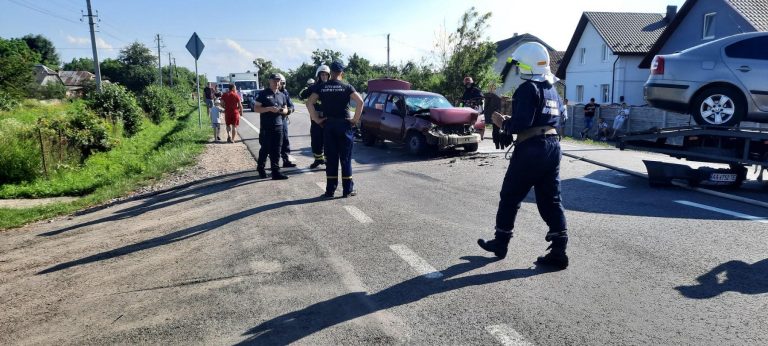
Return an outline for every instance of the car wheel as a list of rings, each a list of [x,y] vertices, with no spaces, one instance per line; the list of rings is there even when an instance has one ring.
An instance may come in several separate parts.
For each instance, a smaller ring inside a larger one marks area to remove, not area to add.
[[[692,105],[692,113],[695,120],[699,125],[725,127],[731,127],[740,123],[746,112],[746,105],[741,94],[732,88],[724,87],[712,87],[706,89],[699,94]]]
[[[361,129],[362,141],[365,146],[374,146],[377,140],[376,136],[374,135],[364,128]]]
[[[427,149],[427,145],[426,140],[423,134],[416,132],[412,132],[407,136],[406,142],[408,149],[409,153],[416,155],[423,155]]]
[[[464,150],[467,152],[475,152],[478,150],[479,146],[479,144],[477,143],[472,143],[474,144],[470,144],[464,145]]]

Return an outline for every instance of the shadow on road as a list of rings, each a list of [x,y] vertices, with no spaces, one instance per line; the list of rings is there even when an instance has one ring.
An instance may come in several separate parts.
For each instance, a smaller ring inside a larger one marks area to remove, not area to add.
[[[69,231],[106,222],[116,221],[130,218],[138,216],[146,212],[163,208],[182,203],[204,196],[237,187],[251,184],[257,182],[259,178],[251,173],[244,175],[242,172],[230,175],[203,179],[196,182],[190,186],[171,189],[144,199],[140,204],[124,209],[118,211],[110,216],[74,225],[66,227],[61,229],[38,234],[38,236],[54,236]],[[132,199],[127,201],[116,203],[117,204],[125,203],[134,200]],[[87,214],[86,212],[78,215]]]
[[[267,211],[289,206],[306,204],[328,200],[322,197],[316,197],[303,199],[277,202],[242,211],[234,214],[198,225],[133,244],[110,250],[76,260],[62,263],[38,272],[37,275],[46,274],[81,265],[110,259],[153,248],[170,244],[187,239],[209,232],[234,221]]]
[[[355,292],[336,297],[278,317],[260,324],[245,332],[242,336],[250,336],[238,345],[263,344],[283,345],[292,343],[319,331],[347,321],[383,310],[418,301],[429,296],[459,289],[470,286],[484,285],[498,282],[529,277],[548,272],[540,268],[517,269],[451,279],[457,276],[482,267],[497,260],[497,259],[477,256],[467,256],[460,258],[466,261],[452,266],[442,271],[443,277],[439,279],[429,279],[422,276],[413,278],[373,294],[362,292]]]
[[[752,295],[768,293],[768,258],[752,264],[749,264],[742,261],[730,261],[717,266],[707,273],[697,278],[698,285],[674,287],[684,296],[693,299],[706,299],[713,298],[721,294],[729,291]],[[723,280],[717,277],[723,275]]]

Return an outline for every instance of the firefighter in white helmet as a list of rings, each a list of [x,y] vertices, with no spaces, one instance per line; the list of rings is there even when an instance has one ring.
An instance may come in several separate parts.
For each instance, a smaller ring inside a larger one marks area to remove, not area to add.
[[[286,79],[281,73],[276,74],[280,77],[280,81],[278,90],[285,94],[287,101],[287,114],[283,118],[283,139],[281,151],[281,155],[283,162],[283,168],[290,168],[298,166],[294,162],[290,161],[290,157],[289,155],[291,151],[289,137],[288,132],[288,126],[290,122],[288,116],[296,110],[290,98],[290,94],[286,88]]]
[[[323,152],[324,138],[323,129],[321,125],[311,121],[310,133],[311,141],[311,147],[315,161],[309,167],[313,169],[325,164],[325,158]],[[303,100],[307,100],[318,87],[329,80],[330,76],[330,67],[327,65],[321,65],[316,69],[315,80],[311,79],[307,81],[308,87],[301,91],[299,97]],[[323,116],[321,103],[319,100],[314,105],[315,110],[322,119]],[[311,80],[312,84],[309,85]]]
[[[562,205],[559,172],[561,153],[558,134],[555,128],[560,114],[560,98],[554,86],[556,80],[549,67],[550,58],[547,49],[539,43],[529,42],[518,47],[510,58],[513,64],[519,67],[522,79],[527,80],[515,90],[512,103],[512,116],[493,113],[493,122],[508,135],[516,134],[515,147],[501,188],[499,205],[496,217],[495,238],[488,241],[479,238],[478,243],[484,250],[494,253],[498,258],[506,257],[508,244],[513,234],[514,222],[521,203],[533,186],[537,205],[540,214],[550,229],[544,239],[552,244],[549,247],[550,252],[538,258],[536,264],[561,270],[569,266],[566,251],[568,239],[564,209]]]

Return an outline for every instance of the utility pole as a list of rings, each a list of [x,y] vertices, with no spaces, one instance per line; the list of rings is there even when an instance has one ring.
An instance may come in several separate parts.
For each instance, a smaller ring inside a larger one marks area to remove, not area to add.
[[[174,77],[178,77],[176,62],[175,57],[173,59],[173,69]]]
[[[391,76],[390,75],[390,34],[387,34],[387,73],[387,77]]]
[[[158,61],[159,81],[159,85],[162,86],[163,84],[162,79],[161,60],[161,55],[160,51],[161,47],[161,41],[160,34],[156,34],[157,47],[158,57]]]
[[[91,39],[93,55],[94,67],[95,76],[96,80],[96,87],[99,94],[102,90],[101,84],[101,80],[100,65],[96,45],[96,41],[94,27],[94,16],[92,12],[91,2],[90,0],[86,0],[87,6],[87,14],[90,31],[90,35]]]
[[[173,67],[171,63],[172,59],[171,56],[171,52],[168,52],[168,56],[169,72],[169,83],[172,88],[173,86],[173,78],[172,71]]]

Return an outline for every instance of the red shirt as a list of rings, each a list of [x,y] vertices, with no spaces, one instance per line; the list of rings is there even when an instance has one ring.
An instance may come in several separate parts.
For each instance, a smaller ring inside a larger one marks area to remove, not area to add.
[[[238,116],[240,111],[239,110],[239,106],[241,99],[239,95],[236,92],[230,91],[221,96],[221,99],[224,104],[225,112],[225,116]]]

